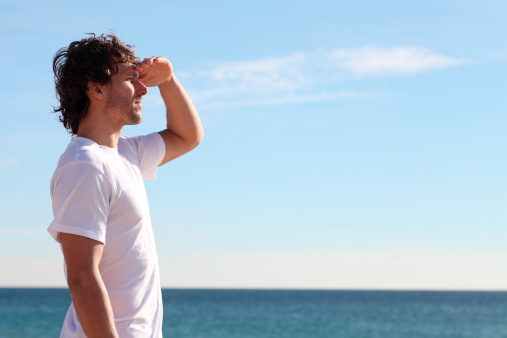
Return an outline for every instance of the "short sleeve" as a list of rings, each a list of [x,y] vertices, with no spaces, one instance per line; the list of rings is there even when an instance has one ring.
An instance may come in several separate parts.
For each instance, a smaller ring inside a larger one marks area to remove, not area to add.
[[[139,167],[143,180],[155,180],[157,169],[164,157],[166,151],[164,142],[161,135],[156,132],[147,135],[132,137],[125,137],[125,139],[133,149],[136,154],[139,165]]]
[[[60,243],[60,232],[83,236],[96,240],[105,244],[107,220],[111,203],[112,191],[112,185],[98,169],[86,163],[74,162],[63,167],[55,173],[51,182],[51,195],[54,218],[48,229],[49,232],[56,241]]]

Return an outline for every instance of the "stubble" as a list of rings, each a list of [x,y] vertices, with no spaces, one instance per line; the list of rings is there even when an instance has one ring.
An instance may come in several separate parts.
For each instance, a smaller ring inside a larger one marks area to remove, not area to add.
[[[142,118],[141,111],[136,112],[134,108],[134,100],[138,98],[131,99],[123,97],[116,92],[112,90],[107,98],[105,109],[105,113],[109,115],[110,120],[117,126],[121,127],[125,125],[136,125],[142,122]]]

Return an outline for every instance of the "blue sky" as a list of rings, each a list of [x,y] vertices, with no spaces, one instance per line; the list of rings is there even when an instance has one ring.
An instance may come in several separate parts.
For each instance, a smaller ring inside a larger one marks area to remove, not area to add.
[[[197,105],[207,135],[197,149],[159,169],[157,181],[146,183],[161,266],[162,284],[167,287],[238,287],[408,289],[507,289],[507,161],[504,153],[507,145],[507,48],[505,40],[507,3],[500,1],[412,1],[392,0],[347,2],[321,1],[232,2],[176,1],[142,4],[127,1],[72,3],[66,1],[2,3],[5,19],[0,24],[4,81],[0,84],[4,97],[0,155],[2,221],[0,225],[0,270],[0,286],[65,286],[60,249],[45,231],[52,218],[49,190],[49,179],[70,137],[50,112],[55,101],[51,65],[53,53],[89,32],[102,33],[112,29],[135,48],[141,58],[162,54],[172,60],[176,74]],[[154,88],[143,101],[143,124],[123,129],[126,135],[143,134],[164,129],[164,106]]]

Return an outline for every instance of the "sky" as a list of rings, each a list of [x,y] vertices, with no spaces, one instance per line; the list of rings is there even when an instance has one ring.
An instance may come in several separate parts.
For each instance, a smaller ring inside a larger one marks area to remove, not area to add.
[[[1,35],[3,74],[0,89],[3,95],[0,131],[0,195],[2,219],[0,226],[0,286],[35,287],[65,287],[61,249],[46,231],[52,219],[49,183],[59,158],[71,138],[50,108],[56,104],[51,59],[57,50],[92,33],[100,34],[113,29],[120,38],[135,46],[138,57],[165,56],[172,61],[175,72],[197,107],[206,133],[200,147],[158,169],[157,180],[146,183],[163,287],[207,288],[396,289],[461,290],[507,290],[507,50],[506,1],[437,0],[333,1],[149,1],[91,1],[83,2],[57,1],[2,1]],[[144,134],[165,129],[165,108],[156,87],[143,99],[143,124],[123,128],[124,135]]]

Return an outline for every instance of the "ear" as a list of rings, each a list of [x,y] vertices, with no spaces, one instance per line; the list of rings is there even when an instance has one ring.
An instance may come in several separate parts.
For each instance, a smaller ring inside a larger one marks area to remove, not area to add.
[[[105,96],[104,93],[103,88],[104,90],[103,86],[98,83],[92,82],[88,82],[88,97],[89,95],[90,99],[103,100]]]

